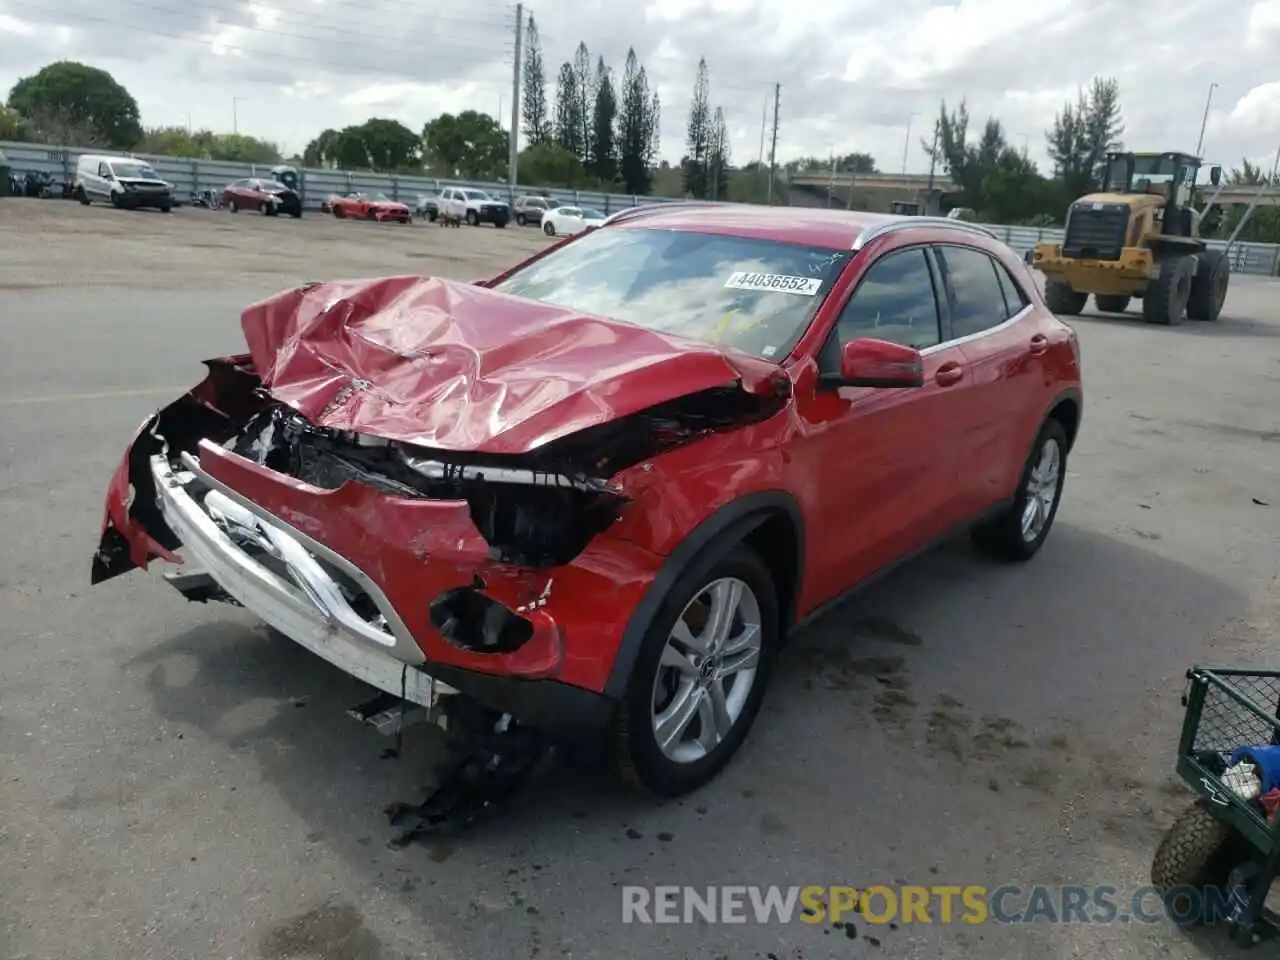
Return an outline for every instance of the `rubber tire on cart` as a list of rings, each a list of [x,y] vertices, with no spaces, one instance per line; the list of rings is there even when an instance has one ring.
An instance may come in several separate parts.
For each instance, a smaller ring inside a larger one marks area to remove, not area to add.
[[[1032,558],[1040,549],[1052,528],[1061,500],[1067,468],[1068,442],[1065,428],[1057,419],[1049,418],[1045,422],[1037,436],[1020,478],[1016,494],[1011,504],[999,514],[973,528],[971,538],[975,546],[983,553],[995,559],[1008,562],[1023,562]],[[1022,533],[1022,520],[1030,493],[1028,487],[1049,443],[1056,443],[1058,448],[1057,475],[1054,482],[1054,498],[1047,517],[1038,533],[1029,541]]]
[[[1253,847],[1232,828],[1214,816],[1207,800],[1199,799],[1184,810],[1168,829],[1155,854],[1151,869],[1152,884],[1168,906],[1175,907],[1178,893],[1191,887],[1202,895],[1205,888],[1217,888],[1224,892],[1232,869],[1254,856]],[[1201,918],[1182,918],[1176,907],[1168,912],[1184,927],[1196,926]]]
[[[553,223],[548,222],[543,225],[543,231],[546,236],[553,237],[557,234]]]
[[[1073,316],[1077,315],[1083,310],[1088,298],[1088,294],[1076,292],[1070,285],[1062,281],[1050,279],[1046,281],[1045,290],[1045,301],[1050,310],[1055,314]]]
[[[1210,322],[1216,321],[1220,316],[1228,290],[1230,273],[1230,263],[1224,253],[1218,250],[1206,249],[1198,255],[1199,266],[1192,283],[1190,295],[1187,305],[1187,317],[1193,321]]]
[[[1148,288],[1143,301],[1143,317],[1147,322],[1170,326],[1180,324],[1187,307],[1192,287],[1192,278],[1195,267],[1195,259],[1187,255],[1171,254],[1162,257],[1158,262],[1158,276]]]
[[[615,775],[626,784],[665,798],[687,794],[714,779],[732,758],[746,738],[761,707],[780,642],[780,622],[776,588],[767,566],[756,552],[739,543],[724,551],[712,550],[683,575],[663,599],[643,638],[611,731],[608,759]],[[714,581],[731,577],[742,581],[755,596],[761,618],[761,646],[753,684],[729,733],[702,758],[680,763],[664,755],[658,745],[652,721],[654,691],[671,631],[688,606]]]
[[[237,213],[239,209],[238,205],[235,200],[228,200],[227,205],[227,209],[229,213],[233,214]]]
[[[469,225],[473,227],[478,227],[480,224],[479,217],[476,211],[472,210],[468,210],[466,213],[466,220]]]
[[[91,202],[90,199],[82,186],[76,188],[76,198],[82,205],[89,206]]]
[[[1098,311],[1109,313],[1125,313],[1132,298],[1128,295],[1105,295],[1097,294],[1094,299]]]

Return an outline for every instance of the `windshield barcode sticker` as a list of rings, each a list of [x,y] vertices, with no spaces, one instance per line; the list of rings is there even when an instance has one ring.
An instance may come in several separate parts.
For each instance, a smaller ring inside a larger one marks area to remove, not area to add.
[[[735,289],[779,292],[810,296],[816,295],[822,284],[822,279],[748,272],[735,272],[726,280],[725,287]]]

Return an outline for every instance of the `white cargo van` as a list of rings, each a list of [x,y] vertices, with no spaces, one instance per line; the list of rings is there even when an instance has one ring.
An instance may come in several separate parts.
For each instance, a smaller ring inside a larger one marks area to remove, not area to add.
[[[101,155],[83,155],[78,158],[73,188],[76,199],[86,206],[95,200],[106,201],[119,208],[154,207],[166,213],[170,211],[173,202],[172,185],[161,179],[149,163],[143,160],[128,157]]]

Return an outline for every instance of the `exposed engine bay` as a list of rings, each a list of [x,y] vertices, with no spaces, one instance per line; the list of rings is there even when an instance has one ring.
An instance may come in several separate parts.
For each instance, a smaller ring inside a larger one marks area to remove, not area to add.
[[[284,405],[272,405],[258,413],[225,446],[236,454],[314,486],[332,490],[347,482],[362,483],[397,497],[466,500],[476,528],[490,546],[490,559],[528,567],[549,567],[568,563],[614,521],[626,494],[608,480],[619,471],[707,433],[755,422],[771,413],[775,405],[731,385],[694,394],[566,437],[528,454],[513,456],[470,454],[424,449],[410,444],[319,427]]]

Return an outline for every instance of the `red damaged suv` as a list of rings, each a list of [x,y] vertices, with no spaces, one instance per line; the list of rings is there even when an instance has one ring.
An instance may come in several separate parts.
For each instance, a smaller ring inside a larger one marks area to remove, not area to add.
[[[93,583],[160,559],[187,564],[168,578],[190,599],[231,601],[396,702],[431,708],[451,696],[551,736],[603,747],[623,777],[661,795],[682,794],[710,780],[740,747],[759,710],[774,663],[797,624],[886,568],[967,527],[980,550],[1014,562],[1034,556],[1052,526],[1083,404],[1076,334],[1048,311],[1024,262],[983,228],[959,221],[823,210],[677,203],[631,209],[480,284],[410,276],[310,284],[248,307],[241,318],[247,353],[209,361],[207,379],[144,423],[111,482]]]

